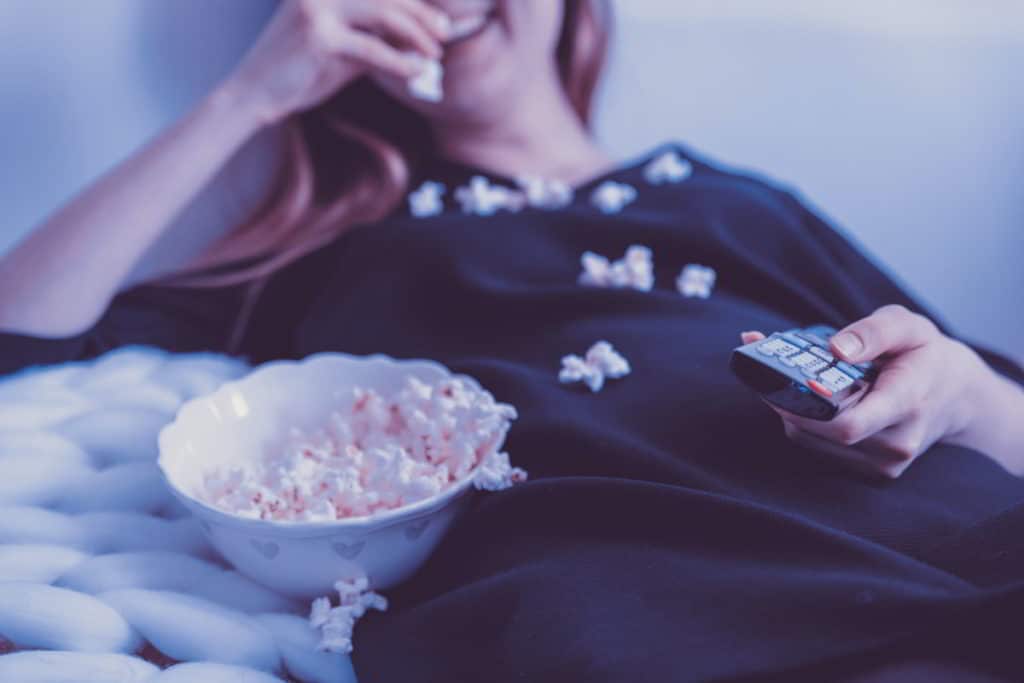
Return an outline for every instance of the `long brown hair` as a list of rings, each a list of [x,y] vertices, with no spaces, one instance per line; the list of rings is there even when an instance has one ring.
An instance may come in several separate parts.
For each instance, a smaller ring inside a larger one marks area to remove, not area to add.
[[[287,153],[271,193],[249,219],[215,242],[184,271],[160,279],[160,284],[187,287],[213,287],[251,283],[251,298],[256,297],[268,275],[330,242],[354,226],[375,222],[390,214],[403,201],[418,165],[431,154],[431,135],[425,119],[397,103],[367,79],[360,80],[320,106],[286,122]],[[590,126],[593,96],[605,61],[610,35],[611,14],[608,0],[566,0],[565,16],[556,54],[562,82],[572,106],[585,124]]]

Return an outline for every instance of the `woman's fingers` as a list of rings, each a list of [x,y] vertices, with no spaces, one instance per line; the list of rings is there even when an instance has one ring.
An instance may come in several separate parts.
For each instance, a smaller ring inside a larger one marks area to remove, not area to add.
[[[452,22],[450,18],[444,11],[421,0],[398,0],[398,4],[412,17],[418,21],[437,41],[443,42],[447,40],[450,35]]]
[[[439,59],[443,53],[442,45],[443,37],[438,37],[438,27],[430,22],[424,23],[409,12],[388,8],[383,8],[363,24],[356,27],[374,31],[395,45],[416,50],[430,59]]]
[[[879,476],[892,479],[899,477],[909,466],[913,460],[892,452],[887,445],[879,440],[872,439],[854,447],[843,446],[806,431],[784,418],[783,422],[785,433],[790,440],[815,452],[824,454],[836,460],[848,468],[870,476]]]
[[[764,334],[759,331],[746,331],[741,333],[741,340],[743,344],[748,344],[756,342],[766,338]]]
[[[376,69],[401,79],[411,78],[419,74],[423,67],[423,57],[405,54],[393,47],[377,36],[359,31],[347,31],[345,36],[332,46],[335,53],[349,58],[365,66]]]
[[[847,362],[856,363],[871,361],[883,355],[888,355],[909,351],[924,345],[933,339],[938,333],[936,326],[930,320],[899,305],[888,305],[880,308],[870,315],[849,325],[833,336],[830,342],[833,352]]]
[[[882,453],[888,458],[898,463],[903,462],[907,467],[916,458],[929,448],[934,441],[921,421],[913,420],[898,424],[881,431],[870,439],[871,446]]]

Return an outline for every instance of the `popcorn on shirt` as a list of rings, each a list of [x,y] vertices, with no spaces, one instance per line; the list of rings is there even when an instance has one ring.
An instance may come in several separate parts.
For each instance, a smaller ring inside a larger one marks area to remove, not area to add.
[[[591,203],[603,213],[608,214],[618,213],[626,206],[634,201],[638,195],[636,189],[628,184],[607,180],[599,185],[591,194]]]
[[[584,252],[580,259],[583,270],[578,279],[578,283],[585,286],[615,288],[629,288],[648,292],[654,287],[654,269],[651,249],[641,245],[631,245],[621,260],[611,262],[605,257],[590,251]]]
[[[645,180],[652,185],[681,182],[689,178],[692,173],[692,166],[689,161],[682,159],[676,151],[670,150],[660,155],[646,165],[643,171]]]
[[[516,177],[517,184],[525,196],[527,203],[530,207],[545,210],[556,210],[564,208],[572,203],[574,196],[574,192],[571,186],[564,181],[547,179],[539,176],[524,174]]]
[[[559,374],[559,381],[566,384],[580,382],[586,385],[591,391],[596,393],[602,389],[607,379],[617,379],[628,375],[631,371],[628,361],[620,354],[606,341],[600,341],[592,345],[583,358],[574,354],[567,355],[562,358],[562,368]]]
[[[441,183],[432,181],[426,181],[416,190],[409,194],[408,199],[410,212],[414,217],[423,218],[439,215],[444,211],[443,197],[446,191],[445,185]]]
[[[478,175],[471,178],[468,185],[462,186],[456,189],[455,196],[464,213],[482,216],[491,216],[502,210],[516,212],[522,209],[526,203],[526,198],[522,193],[503,186],[492,184],[487,178]]]
[[[713,268],[696,264],[688,264],[683,268],[676,281],[677,291],[687,298],[709,298],[711,294],[717,278],[717,274]]]

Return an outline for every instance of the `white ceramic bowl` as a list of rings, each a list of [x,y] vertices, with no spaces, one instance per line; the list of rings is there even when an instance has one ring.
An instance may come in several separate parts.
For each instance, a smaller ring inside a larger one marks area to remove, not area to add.
[[[206,471],[257,456],[267,447],[283,442],[290,427],[312,430],[320,427],[355,385],[387,393],[401,389],[409,374],[430,383],[453,375],[439,363],[421,360],[397,360],[381,355],[361,357],[338,353],[321,353],[299,361],[275,361],[260,366],[244,378],[224,384],[214,393],[185,402],[176,418],[159,433],[159,466],[173,494],[195,515],[213,546],[241,572],[280,593],[303,599],[329,594],[338,579],[366,575],[374,588],[385,589],[409,578],[427,559],[473,491],[470,477],[462,480],[440,494],[411,505],[365,517],[322,522],[293,522],[245,519],[217,509],[196,498]],[[473,378],[458,375],[474,387],[480,386]]]

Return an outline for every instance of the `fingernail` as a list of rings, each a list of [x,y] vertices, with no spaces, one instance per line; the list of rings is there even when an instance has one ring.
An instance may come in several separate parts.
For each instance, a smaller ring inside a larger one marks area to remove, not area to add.
[[[857,356],[863,348],[863,344],[860,338],[856,334],[849,332],[844,332],[838,334],[831,339],[833,345],[847,360],[851,360]]]

